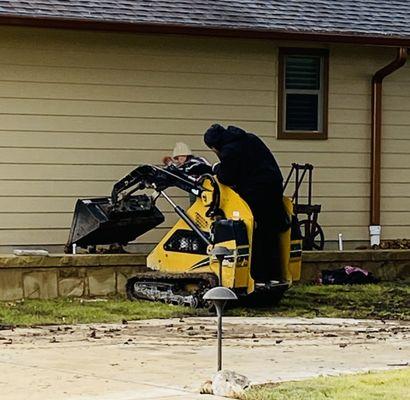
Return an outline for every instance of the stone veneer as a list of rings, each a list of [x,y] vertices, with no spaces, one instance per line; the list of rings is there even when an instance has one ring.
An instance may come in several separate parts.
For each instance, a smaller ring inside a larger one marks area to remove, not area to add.
[[[128,278],[145,269],[145,255],[122,254],[120,255],[66,255],[30,256],[0,255],[0,300],[12,300],[24,298],[36,298],[77,297],[89,297],[125,294],[125,284]]]
[[[303,252],[303,261],[301,277],[301,281],[306,282],[315,281],[321,270],[330,269],[336,269],[348,265],[361,267],[373,273],[375,276],[383,281],[390,281],[410,278],[410,250],[350,250],[346,251],[331,251]]]

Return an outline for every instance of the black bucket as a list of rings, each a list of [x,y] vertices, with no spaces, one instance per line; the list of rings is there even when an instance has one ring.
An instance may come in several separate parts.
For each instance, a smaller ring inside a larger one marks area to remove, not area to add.
[[[66,248],[70,250],[73,244],[83,247],[107,244],[115,244],[126,245],[126,244],[154,228],[164,221],[164,216],[158,209],[147,195],[139,195],[130,197],[113,208],[110,197],[87,199],[79,199],[76,204],[69,237]]]

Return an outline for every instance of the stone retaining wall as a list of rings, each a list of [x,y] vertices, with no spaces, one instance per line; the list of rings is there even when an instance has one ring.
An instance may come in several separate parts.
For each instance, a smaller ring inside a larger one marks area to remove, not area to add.
[[[39,298],[43,299],[61,297],[82,297],[105,296],[125,293],[125,284],[128,278],[145,268],[145,255],[120,255],[64,255],[36,256],[20,256],[6,255],[0,256],[0,300],[12,300],[24,298]]]
[[[310,282],[315,281],[321,270],[330,269],[337,269],[348,265],[361,267],[371,272],[378,278],[384,281],[391,281],[399,279],[406,279],[410,278],[410,250],[352,250],[348,251],[333,251],[303,252],[303,261],[301,277],[301,281],[306,282]]]
[[[39,298],[43,299],[61,297],[91,297],[124,294],[126,280],[137,272],[145,270],[145,256],[140,254],[96,255],[56,255],[45,256],[26,256],[0,255],[0,300],[14,300],[24,298]],[[347,265],[354,265],[362,267],[372,272],[380,279],[387,280],[406,279],[410,278],[410,250],[388,250],[384,251],[342,251],[305,252],[303,255],[302,282],[310,282],[315,280],[321,270],[338,268]]]

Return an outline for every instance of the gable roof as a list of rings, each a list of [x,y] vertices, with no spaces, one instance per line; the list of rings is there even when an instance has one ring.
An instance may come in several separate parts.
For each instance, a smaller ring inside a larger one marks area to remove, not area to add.
[[[322,40],[388,44],[397,45],[410,45],[410,11],[409,0],[206,0],[12,0],[8,1],[0,0],[0,23],[6,24],[59,27],[74,27],[86,29],[105,29],[139,31],[224,35],[228,36],[273,37],[295,39],[304,37],[308,40]]]

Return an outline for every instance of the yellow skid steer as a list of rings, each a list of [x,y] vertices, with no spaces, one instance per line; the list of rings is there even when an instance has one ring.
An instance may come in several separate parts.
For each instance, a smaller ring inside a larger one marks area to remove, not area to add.
[[[280,265],[267,265],[266,268],[276,268],[281,270],[281,281],[256,286],[251,274],[252,260],[252,245],[254,222],[252,213],[246,202],[230,188],[218,182],[216,177],[206,174],[197,179],[185,174],[176,167],[161,168],[150,165],[143,165],[136,168],[129,174],[115,184],[110,197],[78,200],[76,206],[66,251],[71,252],[73,245],[83,247],[117,243],[124,246],[163,222],[165,217],[156,206],[156,199],[163,196],[180,218],[147,257],[147,266],[150,272],[138,273],[127,282],[126,288],[129,299],[142,299],[177,304],[184,304],[193,307],[203,306],[203,294],[211,288],[220,284],[235,291],[241,301],[246,304],[275,304],[292,283],[300,279],[301,261],[301,239],[291,200],[284,196],[284,205],[292,221],[291,227],[280,235]],[[165,191],[173,186],[196,196],[194,204],[186,210],[176,204]],[[217,256],[218,248],[225,252],[223,259]],[[148,189],[154,190],[151,194],[135,194]]]

